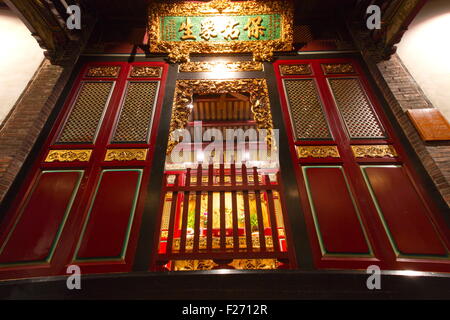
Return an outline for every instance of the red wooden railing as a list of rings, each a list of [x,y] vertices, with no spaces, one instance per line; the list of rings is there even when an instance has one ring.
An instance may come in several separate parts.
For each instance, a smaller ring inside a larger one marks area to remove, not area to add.
[[[181,173],[165,173],[166,183],[164,190],[165,195],[172,195],[170,200],[164,199],[165,205],[170,205],[170,210],[162,210],[163,214],[169,212],[168,224],[162,226],[159,239],[159,246],[156,264],[160,266],[176,260],[206,260],[223,261],[237,259],[276,259],[287,262],[288,257],[283,218],[283,213],[275,210],[283,211],[281,204],[277,207],[275,202],[280,200],[281,193],[279,189],[279,172],[273,173],[265,172],[261,174],[256,166],[249,170],[244,163],[239,169],[234,163],[226,170],[223,163],[215,168],[211,163],[205,168],[200,163],[196,169],[187,169]],[[193,231],[188,229],[189,199],[195,193],[195,221]],[[213,202],[214,194],[218,194],[220,213],[218,217],[220,228],[213,228]],[[206,228],[200,228],[202,195],[207,198],[207,217]],[[256,218],[257,232],[252,232],[250,200],[250,194],[254,197],[256,205]],[[244,213],[244,227],[239,228],[238,215],[238,194],[242,194]],[[231,227],[226,225],[226,194],[231,197]],[[263,202],[266,210],[266,228],[264,224]]]

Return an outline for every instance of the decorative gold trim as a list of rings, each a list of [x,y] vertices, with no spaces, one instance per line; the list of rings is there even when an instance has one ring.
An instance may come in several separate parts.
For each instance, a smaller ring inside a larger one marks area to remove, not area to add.
[[[239,270],[272,270],[278,268],[279,262],[275,259],[235,259],[227,265]],[[173,266],[173,271],[193,271],[210,270],[214,269],[220,265],[211,260],[172,260]]]
[[[355,70],[352,64],[322,64],[322,68],[323,68],[325,74],[351,74],[355,73]]]
[[[130,75],[130,77],[142,77],[157,78],[161,77],[162,69],[161,67],[141,66],[134,66]]]
[[[280,65],[280,71],[283,76],[286,75],[311,75],[312,73],[311,67],[310,64],[304,64],[294,65],[288,64],[290,65]]]
[[[355,146],[351,146],[355,158],[376,157],[398,157],[398,154],[395,149],[394,146],[390,145],[353,145]]]
[[[233,267],[234,269],[243,270],[273,270],[278,268],[278,263],[277,259],[235,259],[232,263],[228,264],[228,265]]]
[[[130,161],[134,160],[141,161],[145,161],[147,156],[148,150],[149,149],[108,149],[106,154],[105,157],[104,161]]]
[[[176,260],[174,261],[173,262],[173,270],[176,271],[192,271],[207,270],[211,270],[218,266],[213,260]]]
[[[228,72],[234,72],[257,71],[263,71],[263,65],[261,62],[247,61],[240,61],[238,62],[190,62],[182,63],[179,68],[179,72],[213,72],[220,68],[221,71]]]
[[[99,77],[116,78],[118,77],[120,70],[120,66],[102,66],[98,67],[93,67],[89,68],[86,74],[87,77]]]
[[[175,92],[172,115],[169,132],[169,140],[167,150],[167,155],[169,155],[177,143],[174,136],[174,132],[179,129],[184,129],[188,122],[191,110],[188,106],[193,100],[194,93],[203,94],[217,94],[243,92],[250,93],[251,110],[258,129],[264,129],[268,130],[266,138],[269,147],[274,147],[271,132],[273,126],[267,84],[265,79],[241,79],[237,80],[178,80]]]
[[[88,162],[90,159],[92,152],[92,150],[50,150],[45,160],[45,162],[56,162],[54,161],[63,162],[72,162],[76,161],[83,162]]]
[[[299,158],[306,158],[310,157],[315,158],[325,158],[329,157],[334,158],[340,158],[340,155],[337,147],[335,146],[296,146],[297,154]]]
[[[191,2],[187,1],[179,2],[155,2],[149,6],[149,16],[148,37],[150,52],[159,53],[167,53],[171,62],[188,62],[190,53],[253,53],[254,60],[259,61],[272,61],[274,51],[291,51],[293,48],[293,25],[294,13],[293,4],[291,0],[286,1],[274,0],[261,2],[259,1],[241,1],[237,2],[228,0],[216,0],[208,2]],[[181,16],[185,17],[194,16],[205,16],[222,15],[220,14],[237,15],[282,14],[281,33],[282,39],[278,40],[256,41],[216,41],[212,42],[204,41],[182,41],[178,42],[172,41],[162,41],[160,38],[160,17],[165,16]]]

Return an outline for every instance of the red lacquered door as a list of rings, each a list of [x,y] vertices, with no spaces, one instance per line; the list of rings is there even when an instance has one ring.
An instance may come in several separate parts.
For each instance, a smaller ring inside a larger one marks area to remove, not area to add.
[[[274,66],[277,75],[284,117],[290,141],[290,149],[296,172],[302,207],[305,214],[316,266],[320,268],[365,268],[369,265],[376,264],[385,269],[411,269],[437,271],[450,271],[449,249],[449,231],[442,219],[442,215],[435,206],[417,175],[395,133],[387,120],[358,63],[350,59],[322,59],[318,60],[289,60],[276,62]]]
[[[167,65],[163,63],[118,63],[92,63],[84,66],[49,137],[14,202],[1,224],[0,233],[0,278],[7,279],[18,277],[64,274],[68,264],[80,265],[83,273],[104,272],[130,272],[134,255],[153,154],[153,148],[161,107],[167,70]]]

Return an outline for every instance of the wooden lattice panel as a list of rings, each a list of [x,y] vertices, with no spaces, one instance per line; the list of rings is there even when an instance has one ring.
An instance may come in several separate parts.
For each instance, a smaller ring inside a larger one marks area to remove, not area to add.
[[[341,114],[351,138],[374,138],[374,139],[386,137],[384,130],[375,113],[358,79],[354,78],[336,78],[328,80],[338,108]]]
[[[310,79],[290,79],[284,81],[286,92],[294,133],[297,140],[304,139],[332,139],[332,138],[317,90],[314,80]]]
[[[126,94],[119,120],[112,142],[115,143],[122,143],[126,142],[130,143],[147,142],[153,116],[155,102],[156,100],[158,88],[158,82],[129,82]]]
[[[110,94],[114,84],[113,82],[85,82],[82,85],[78,96],[68,119],[56,143],[93,143],[95,139],[99,125],[109,100]]]

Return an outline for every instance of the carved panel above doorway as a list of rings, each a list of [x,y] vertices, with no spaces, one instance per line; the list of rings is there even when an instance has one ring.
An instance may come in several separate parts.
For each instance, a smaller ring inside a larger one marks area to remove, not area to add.
[[[294,13],[291,1],[253,1],[237,2],[226,0],[214,0],[206,3],[190,2],[180,2],[170,3],[156,2],[149,7],[149,23],[148,30],[150,51],[157,53],[168,53],[171,62],[188,62],[190,53],[253,53],[255,61],[270,61],[273,57],[273,51],[291,51],[293,40],[293,17]]]

